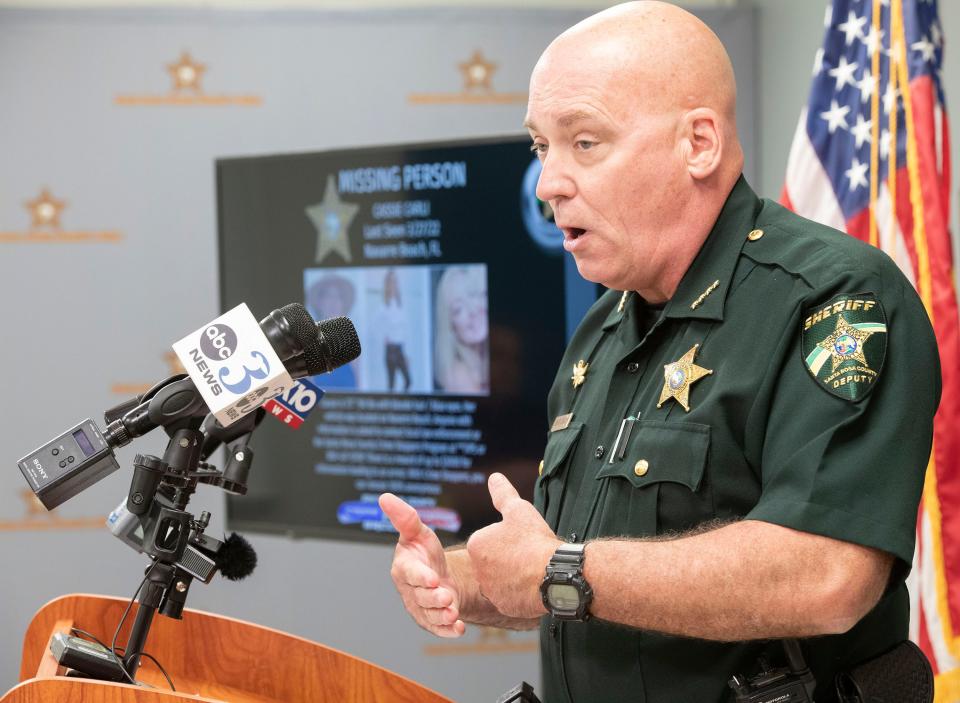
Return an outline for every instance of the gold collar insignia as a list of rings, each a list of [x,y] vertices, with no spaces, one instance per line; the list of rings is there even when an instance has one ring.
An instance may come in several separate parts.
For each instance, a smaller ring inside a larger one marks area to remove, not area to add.
[[[572,384],[575,389],[584,383],[586,374],[590,364],[581,359],[573,368]]]

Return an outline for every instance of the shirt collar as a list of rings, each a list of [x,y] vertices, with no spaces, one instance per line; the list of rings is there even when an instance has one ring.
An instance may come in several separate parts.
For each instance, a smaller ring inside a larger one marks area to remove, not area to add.
[[[727,199],[711,231],[694,260],[682,278],[674,294],[665,309],[665,316],[673,318],[692,318],[722,320],[725,301],[742,248],[762,206],[762,202],[741,175]]]
[[[762,202],[741,175],[731,191],[711,231],[694,260],[682,278],[674,294],[665,307],[665,316],[673,318],[693,318],[722,320],[725,300],[747,233],[751,231],[762,206]],[[618,304],[609,314],[603,324],[603,330],[617,325],[622,320],[625,308]]]
[[[625,292],[623,292],[617,303],[610,312],[602,325],[602,329],[606,330],[619,324],[623,317],[626,307],[628,297],[633,297],[634,293],[629,295]]]

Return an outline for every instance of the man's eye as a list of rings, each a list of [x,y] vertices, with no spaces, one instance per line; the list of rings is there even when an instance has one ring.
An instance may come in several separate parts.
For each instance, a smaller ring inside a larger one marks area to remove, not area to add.
[[[546,154],[547,145],[542,143],[533,143],[530,148],[531,152],[539,156]]]
[[[581,150],[585,151],[590,149],[596,145],[596,143],[588,140],[578,140],[575,145]]]

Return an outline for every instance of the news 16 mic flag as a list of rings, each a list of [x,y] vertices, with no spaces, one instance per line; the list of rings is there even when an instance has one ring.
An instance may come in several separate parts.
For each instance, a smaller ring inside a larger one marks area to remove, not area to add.
[[[940,352],[943,387],[917,527],[918,535],[913,571],[908,582],[912,596],[911,638],[919,644],[934,666],[938,702],[960,701],[960,432],[960,340],[949,221],[950,166],[948,126],[940,71],[943,54],[943,37],[936,0],[836,0],[826,8],[824,45],[816,54],[812,87],[806,108],[802,111],[789,158],[782,203],[800,214],[837,228],[886,251],[916,287],[934,327]]]
[[[245,302],[237,306],[174,344],[173,349],[200,393],[209,410],[225,428],[266,401],[291,388],[294,382]]]

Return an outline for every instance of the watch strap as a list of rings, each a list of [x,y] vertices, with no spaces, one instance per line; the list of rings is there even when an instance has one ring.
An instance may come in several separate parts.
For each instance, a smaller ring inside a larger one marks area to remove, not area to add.
[[[550,561],[551,564],[576,565],[582,565],[584,561],[584,557],[585,543],[563,543],[555,552]]]

